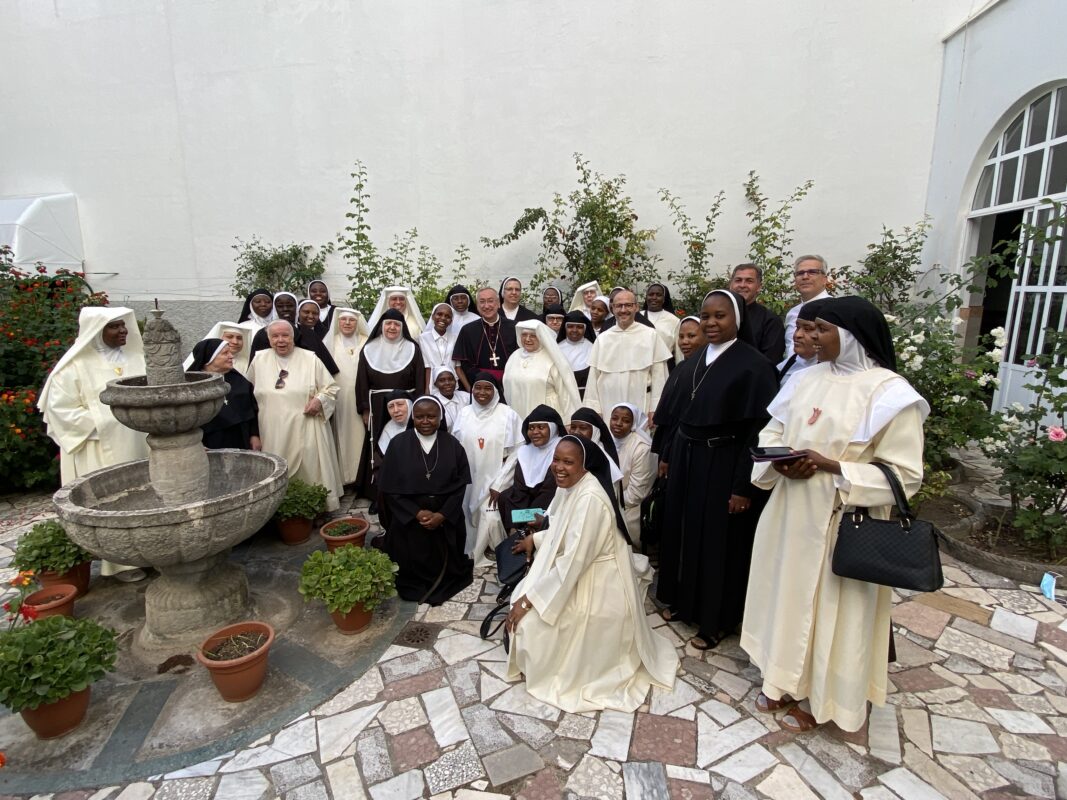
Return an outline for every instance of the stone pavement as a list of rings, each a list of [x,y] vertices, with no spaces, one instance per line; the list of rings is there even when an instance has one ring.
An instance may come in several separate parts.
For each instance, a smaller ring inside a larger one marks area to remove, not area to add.
[[[1042,597],[1035,587],[1023,586],[946,558],[946,587],[928,595],[897,594],[894,611],[898,662],[890,666],[890,699],[886,707],[873,709],[866,729],[848,734],[831,725],[797,736],[781,729],[775,716],[760,714],[752,707],[760,678],[732,637],[708,654],[684,646],[691,631],[653,615],[649,619],[678,646],[684,670],[672,692],[655,691],[636,713],[567,714],[530,698],[520,683],[505,680],[503,647],[478,637],[478,623],[495,599],[496,587],[490,575],[479,573],[473,586],[438,608],[425,608],[368,672],[330,700],[246,748],[164,775],[124,785],[37,796],[41,800],[165,800],[344,799],[398,800],[431,796],[461,800],[504,798],[725,798],[915,800],[950,798],[1067,797],[1067,609]],[[3,529],[47,512],[47,503],[0,505],[0,543]]]

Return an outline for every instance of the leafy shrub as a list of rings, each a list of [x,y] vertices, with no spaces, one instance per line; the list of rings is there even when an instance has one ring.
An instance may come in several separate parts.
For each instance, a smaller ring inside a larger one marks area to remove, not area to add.
[[[445,289],[442,280],[444,264],[425,243],[420,243],[418,229],[413,227],[394,237],[389,247],[384,251],[374,243],[371,234],[367,168],[358,160],[351,176],[355,181],[349,209],[345,216],[349,222],[338,238],[337,250],[352,270],[347,277],[352,282],[348,298],[351,305],[369,316],[383,288],[390,285],[403,285],[412,289],[420,309],[426,314],[433,305],[444,300]],[[452,271],[458,283],[466,277],[470,256],[469,247],[461,244],[454,252]]]
[[[369,612],[389,598],[396,596],[395,577],[398,567],[386,554],[374,548],[364,548],[347,545],[332,552],[314,551],[305,562],[302,568],[298,592],[307,599],[322,599],[330,612],[348,613],[357,603],[362,603]]]
[[[709,291],[728,285],[728,279],[721,275],[714,277],[710,274],[711,246],[714,241],[713,234],[726,194],[720,190],[704,218],[704,225],[702,229],[695,226],[681,201],[667,189],[661,188],[659,192],[660,197],[670,210],[672,223],[681,237],[686,258],[683,267],[668,269],[667,281],[673,286],[672,297],[678,315],[697,314],[704,298]]]
[[[781,315],[798,300],[794,287],[791,246],[793,229],[789,227],[793,207],[804,198],[814,185],[812,180],[805,181],[774,209],[760,187],[758,174],[752,170],[744,186],[744,197],[751,207],[746,214],[750,221],[748,259],[763,269],[763,284],[759,301],[776,313]]]
[[[536,262],[538,268],[527,287],[532,291],[559,281],[576,285],[595,280],[604,288],[619,285],[634,287],[658,279],[656,268],[658,257],[650,253],[649,247],[655,236],[655,229],[636,227],[638,218],[631,198],[624,192],[626,176],[606,178],[591,169],[580,153],[574,153],[574,161],[579,176],[578,187],[565,196],[556,192],[550,208],[527,208],[515,223],[511,231],[498,238],[481,237],[482,245],[492,248],[506,247],[528,233],[540,230],[541,246]]]
[[[285,497],[275,513],[276,518],[285,519],[297,517],[312,519],[326,510],[329,492],[327,488],[320,484],[310,484],[298,479],[290,479]]]
[[[245,297],[257,288],[266,288],[272,292],[285,291],[293,293],[299,298],[304,296],[308,283],[322,277],[326,267],[326,255],[332,251],[332,244],[318,249],[306,244],[291,243],[279,245],[261,242],[257,236],[253,236],[250,241],[244,241],[237,237],[231,248],[236,251],[235,262],[237,266],[232,289],[236,296]]]
[[[94,556],[71,540],[60,523],[52,520],[37,523],[19,539],[12,564],[18,569],[32,571],[38,573],[49,571],[64,573],[82,563],[92,560]]]
[[[117,654],[116,635],[114,631],[90,619],[79,619],[62,616],[53,616],[12,627],[0,634],[0,704],[14,711],[34,709],[43,704],[57,701],[84,689],[113,669]]]

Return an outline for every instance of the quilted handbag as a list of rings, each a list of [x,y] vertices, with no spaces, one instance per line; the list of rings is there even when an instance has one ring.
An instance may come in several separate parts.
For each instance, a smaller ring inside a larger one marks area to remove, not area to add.
[[[882,471],[890,485],[896,503],[898,520],[880,520],[872,518],[866,508],[857,508],[852,512],[845,512],[839,525],[838,536],[832,559],[832,571],[838,576],[897,588],[923,592],[937,591],[944,584],[937,540],[938,532],[930,522],[916,519],[910,508],[898,479],[887,465],[875,461],[872,465]]]

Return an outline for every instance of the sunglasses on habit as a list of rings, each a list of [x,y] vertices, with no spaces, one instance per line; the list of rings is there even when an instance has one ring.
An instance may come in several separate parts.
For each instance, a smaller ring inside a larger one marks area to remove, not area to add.
[[[287,370],[282,369],[279,373],[279,376],[276,382],[275,387],[276,390],[282,390],[285,386],[285,381],[289,374]]]

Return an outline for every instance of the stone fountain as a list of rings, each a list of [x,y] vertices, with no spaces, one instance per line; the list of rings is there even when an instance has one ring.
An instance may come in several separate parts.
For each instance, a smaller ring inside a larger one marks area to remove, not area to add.
[[[70,538],[89,551],[110,561],[158,570],[162,575],[145,590],[145,626],[139,631],[138,644],[146,650],[185,648],[197,644],[212,630],[251,615],[248,586],[244,569],[228,560],[229,550],[267,523],[283,498],[289,481],[286,460],[268,453],[239,450],[204,450],[200,428],[220,410],[230,389],[220,374],[182,371],[180,336],[157,308],[146,325],[144,335],[147,375],[111,380],[100,398],[123,425],[148,434],[149,458],[102,469],[70,483],[55,493],[53,502]]]

